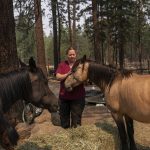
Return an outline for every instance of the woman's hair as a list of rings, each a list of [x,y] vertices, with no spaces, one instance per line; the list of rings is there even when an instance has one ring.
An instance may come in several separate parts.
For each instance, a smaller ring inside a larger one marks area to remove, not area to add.
[[[66,51],[66,56],[70,50],[75,50],[73,51],[78,52],[71,46],[69,47],[68,47]]]

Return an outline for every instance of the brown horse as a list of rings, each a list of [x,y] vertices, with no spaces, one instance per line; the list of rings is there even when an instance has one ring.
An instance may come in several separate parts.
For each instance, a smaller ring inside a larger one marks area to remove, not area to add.
[[[17,132],[14,127],[11,126],[4,116],[4,113],[8,112],[12,105],[18,100],[24,100],[33,104],[39,107],[48,109],[51,113],[53,113],[57,112],[58,108],[58,100],[55,95],[51,92],[48,86],[48,81],[41,69],[36,66],[35,62],[32,57],[29,61],[29,66],[25,66],[25,64],[21,69],[11,72],[3,74],[0,74],[0,141],[3,147],[8,150],[13,149],[13,146],[16,145],[19,138],[19,136]]]
[[[150,123],[150,75],[139,75],[126,70],[122,71],[117,71],[116,69],[108,67],[88,61],[86,60],[86,56],[84,56],[84,57],[76,62],[72,69],[72,73],[66,78],[65,82],[65,86],[68,91],[70,91],[76,86],[77,86],[82,83],[88,79],[96,84],[102,91],[105,95],[106,100],[106,104],[112,115],[117,125],[119,132],[121,143],[121,149],[124,150],[136,150],[136,147],[134,139],[134,135],[133,120],[135,120],[146,123]],[[129,145],[128,143],[129,140]]]

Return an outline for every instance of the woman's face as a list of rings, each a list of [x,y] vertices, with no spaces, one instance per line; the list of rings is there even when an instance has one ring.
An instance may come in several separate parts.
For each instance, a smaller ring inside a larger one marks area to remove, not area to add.
[[[72,50],[69,50],[67,55],[68,59],[68,60],[70,63],[74,63],[76,60],[76,51],[74,49],[70,49]]]

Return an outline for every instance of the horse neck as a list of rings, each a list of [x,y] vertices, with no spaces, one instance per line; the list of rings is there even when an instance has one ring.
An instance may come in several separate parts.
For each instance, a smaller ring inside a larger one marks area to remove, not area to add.
[[[27,99],[31,96],[29,96],[32,90],[31,87],[31,83],[29,77],[29,75],[27,71],[22,70],[17,72],[6,74],[6,75],[1,77],[0,80],[0,87],[4,86],[0,92],[0,96],[2,100],[3,106],[3,111],[6,112],[14,103],[20,99],[28,100]]]
[[[88,79],[97,85],[102,91],[103,93],[105,90],[109,85],[110,84],[111,84],[112,77],[112,73],[110,72],[108,68],[105,67],[100,65],[101,64],[91,63],[90,62],[88,73]]]

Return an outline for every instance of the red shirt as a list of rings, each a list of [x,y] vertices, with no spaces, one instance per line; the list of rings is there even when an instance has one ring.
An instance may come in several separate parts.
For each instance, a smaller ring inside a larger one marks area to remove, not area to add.
[[[80,99],[85,97],[85,91],[84,86],[85,85],[81,84],[78,86],[73,88],[73,90],[69,92],[67,91],[66,90],[64,86],[64,80],[60,82],[60,86],[59,97],[61,99],[71,100]],[[56,73],[65,74],[69,72],[71,70],[69,65],[68,61],[65,61],[61,62],[58,66],[57,71],[56,69]]]

